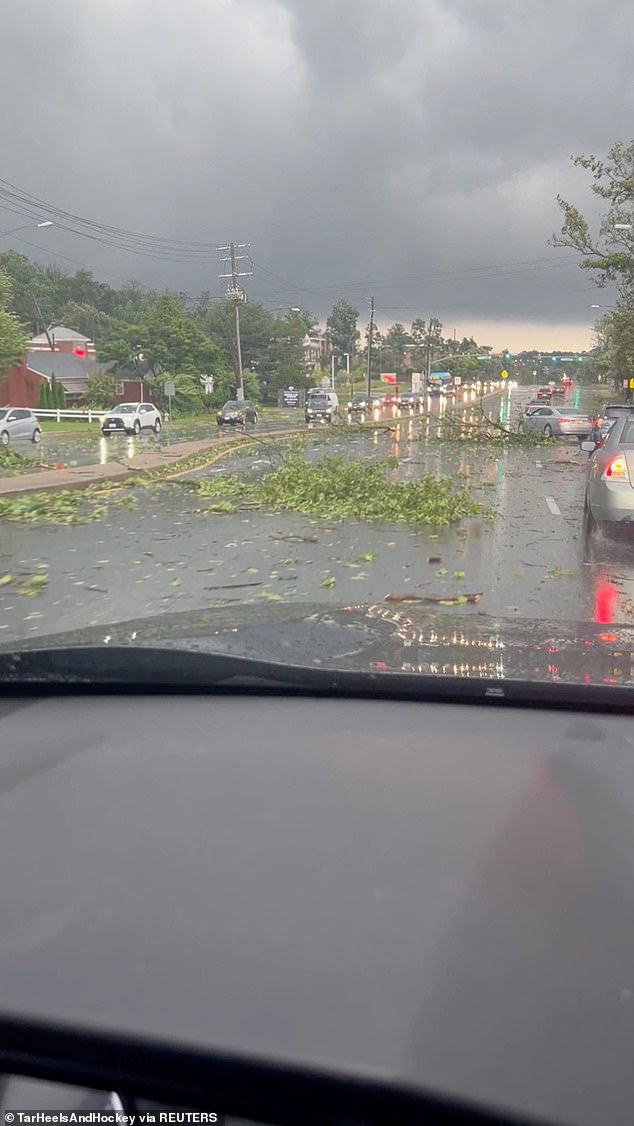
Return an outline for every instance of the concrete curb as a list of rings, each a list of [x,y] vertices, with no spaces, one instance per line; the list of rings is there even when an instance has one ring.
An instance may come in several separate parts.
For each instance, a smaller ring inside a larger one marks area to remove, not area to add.
[[[270,438],[277,439],[305,433],[305,430],[286,430],[270,431],[256,438],[246,435],[228,439],[221,449],[217,449],[219,442],[217,438],[168,446],[159,453],[142,453],[124,462],[78,466],[72,469],[48,470],[0,479],[0,497],[17,497],[30,494],[86,489],[96,485],[120,484],[157,469],[174,467],[198,453],[215,450],[215,456],[223,456],[241,447],[244,443],[257,444]],[[192,473],[200,467],[196,466],[191,469]]]

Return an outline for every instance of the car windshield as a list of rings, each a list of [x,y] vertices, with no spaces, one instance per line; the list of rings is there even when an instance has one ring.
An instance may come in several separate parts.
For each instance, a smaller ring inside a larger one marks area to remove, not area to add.
[[[316,4],[291,0],[190,2],[139,0],[82,18],[79,4],[63,3],[33,19],[32,4],[9,4],[0,39],[0,90],[9,109],[0,186],[0,396],[9,404],[0,409],[0,648],[30,646],[67,634],[106,645],[125,624],[140,644],[145,627],[163,644],[181,616],[206,614],[236,626],[266,620],[285,663],[297,668],[336,661],[293,622],[333,614],[333,647],[375,678],[394,670],[373,639],[383,630],[403,642],[399,673],[503,679],[536,677],[528,655],[520,672],[506,656],[536,631],[545,647],[564,626],[578,642],[580,678],[608,680],[594,660],[603,627],[634,629],[634,459],[605,420],[634,408],[634,145],[627,88],[631,48],[625,0],[608,0],[605,15],[586,5],[573,22],[572,4],[424,3],[402,0]],[[541,671],[550,684],[564,674],[554,656]],[[347,631],[351,607],[362,607],[364,629]],[[614,677],[634,682],[634,664],[623,658]],[[433,661],[421,637],[438,638]]]

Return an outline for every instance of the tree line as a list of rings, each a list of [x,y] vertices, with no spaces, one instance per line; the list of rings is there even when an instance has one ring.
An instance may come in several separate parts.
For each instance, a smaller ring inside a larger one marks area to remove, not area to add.
[[[557,200],[562,213],[562,228],[548,240],[552,246],[570,248],[579,252],[581,268],[590,274],[600,291],[611,285],[617,296],[605,304],[613,305],[597,318],[595,326],[595,343],[586,369],[594,376],[613,383],[620,392],[624,381],[634,377],[634,141],[627,144],[618,140],[609,149],[605,157],[580,155],[572,158],[574,165],[585,170],[592,177],[591,190],[600,202],[602,213],[593,227],[574,204],[558,195]]]
[[[205,411],[235,395],[237,368],[233,310],[225,299],[205,293],[193,301],[185,293],[150,291],[132,280],[117,288],[96,280],[85,268],[68,275],[53,265],[42,266],[13,249],[0,253],[0,373],[23,354],[27,339],[51,325],[61,324],[94,340],[98,365],[88,379],[87,404],[98,408],[110,405],[121,378],[141,378],[159,406],[165,406],[164,385],[169,381],[176,384],[175,404],[182,413]],[[240,308],[243,379],[246,396],[265,403],[276,403],[280,389],[292,386],[305,389],[330,372],[331,362],[327,356],[314,372],[304,363],[304,339],[317,330],[317,318],[307,309],[268,310],[258,301],[246,301]],[[445,338],[440,320],[416,318],[408,329],[398,322],[382,332],[375,326],[372,342],[372,376],[393,371],[400,380],[412,372],[450,361],[453,374],[465,377],[483,370],[482,357],[492,350],[470,339]],[[349,370],[352,379],[364,379],[369,335],[359,329],[359,311],[345,301],[338,301],[328,316],[326,330],[338,373]],[[41,392],[51,400],[44,405],[57,406],[62,388]],[[213,375],[214,393],[206,394],[201,379]]]

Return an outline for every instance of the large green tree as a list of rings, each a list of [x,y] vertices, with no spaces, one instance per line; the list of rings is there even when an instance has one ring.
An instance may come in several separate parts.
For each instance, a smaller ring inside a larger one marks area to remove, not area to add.
[[[589,172],[592,177],[592,193],[602,202],[603,212],[593,233],[590,223],[576,206],[558,194],[557,199],[563,214],[563,224],[560,232],[551,236],[550,244],[557,247],[566,247],[578,251],[581,257],[580,265],[585,270],[592,272],[599,287],[615,282],[620,293],[630,297],[634,286],[634,141],[627,145],[617,141],[609,150],[606,159],[590,156],[572,157],[573,164]]]
[[[96,369],[87,375],[87,385],[83,397],[86,405],[98,409],[107,409],[112,406],[116,396],[117,378],[112,372]]]
[[[24,354],[26,342],[26,334],[17,316],[9,310],[11,304],[13,291],[11,279],[4,273],[0,272],[0,373],[4,372]]]
[[[326,322],[328,337],[334,351],[340,355],[348,354],[352,365],[360,334],[357,325],[360,312],[347,302],[342,300],[335,304]]]
[[[140,355],[144,358],[150,382],[161,379],[167,374],[218,375],[226,366],[220,347],[216,342],[206,335],[188,312],[180,295],[166,291],[153,300],[140,318],[131,323],[117,324],[97,346],[98,358],[103,361],[114,361],[119,369],[129,370]]]
[[[443,324],[438,318],[432,317],[427,321],[423,318],[416,318],[411,325],[411,338],[416,347],[412,350],[411,363],[413,371],[426,371],[428,360],[431,366],[435,354],[445,351],[442,335]]]
[[[386,330],[382,337],[378,356],[382,372],[394,372],[401,379],[407,370],[412,371],[412,350],[409,346],[413,344],[412,336],[401,323],[395,323]]]
[[[258,397],[269,402],[276,401],[278,390],[291,384],[303,388],[308,383],[303,354],[303,342],[306,335],[314,329],[315,316],[308,310],[270,311],[257,302],[247,302],[240,306],[240,332],[243,372],[252,371],[257,378],[259,388]],[[205,293],[194,310],[194,317],[205,333],[221,345],[227,362],[237,371],[234,311],[227,301],[215,302]]]

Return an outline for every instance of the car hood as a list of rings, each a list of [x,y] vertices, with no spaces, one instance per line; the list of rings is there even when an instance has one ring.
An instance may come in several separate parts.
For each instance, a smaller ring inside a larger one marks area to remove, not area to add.
[[[296,669],[327,670],[369,675],[380,680],[382,674],[396,673],[498,683],[510,681],[549,684],[634,686],[634,627],[496,617],[476,612],[472,615],[426,608],[414,602],[329,606],[310,604],[245,605],[151,617],[56,634],[0,646],[0,655],[57,650],[67,647],[128,647],[157,650],[180,650],[195,654],[217,654]]]

